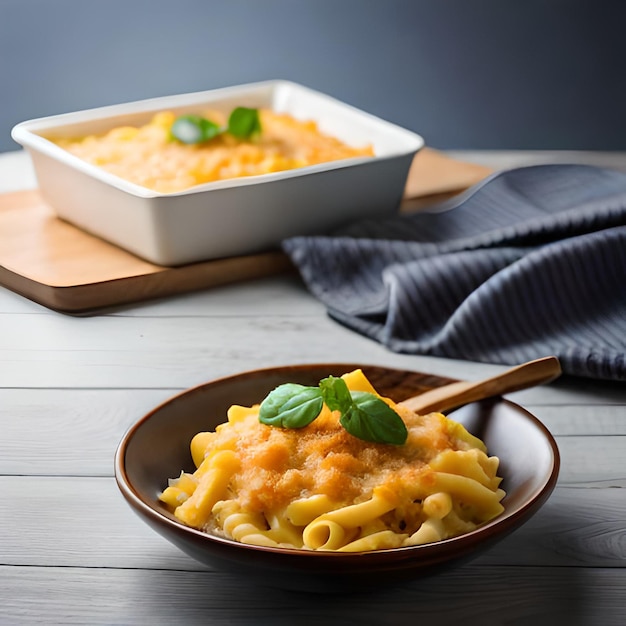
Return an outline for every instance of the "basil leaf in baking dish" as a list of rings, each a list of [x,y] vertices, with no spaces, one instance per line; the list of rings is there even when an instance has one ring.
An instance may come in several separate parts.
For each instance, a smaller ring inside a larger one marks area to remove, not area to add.
[[[176,139],[186,144],[196,144],[206,142],[220,134],[222,130],[219,125],[205,118],[198,115],[189,114],[180,116],[173,123],[170,130],[171,135]]]
[[[239,139],[248,139],[261,132],[261,124],[258,109],[244,107],[236,107],[229,115],[227,126],[223,127],[208,119],[196,114],[179,115],[174,121],[170,129],[170,134],[172,138],[186,144],[192,145],[205,143],[226,132]]]
[[[261,132],[261,125],[258,110],[256,109],[244,107],[237,107],[230,114],[228,122],[228,132],[235,137],[242,139],[246,139]]]

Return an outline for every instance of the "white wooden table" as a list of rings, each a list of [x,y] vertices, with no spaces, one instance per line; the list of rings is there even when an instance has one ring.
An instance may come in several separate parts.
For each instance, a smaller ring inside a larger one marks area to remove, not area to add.
[[[282,276],[122,308],[93,317],[73,317],[53,312],[0,287],[0,625],[29,624],[273,624],[557,624],[605,626],[626,624],[626,384],[564,379],[551,385],[510,395],[538,416],[556,436],[562,458],[561,478],[551,499],[530,522],[482,557],[454,571],[377,594],[317,596],[244,586],[235,576],[204,568],[159,537],[135,516],[119,494],[113,478],[113,452],[126,429],[153,406],[181,390],[213,378],[261,366],[301,362],[354,361],[403,367],[453,377],[477,378],[501,371],[501,366],[396,354],[328,319],[323,308],[294,276]],[[458,157],[498,167],[553,160],[592,162],[626,169],[625,154],[453,153]],[[0,155],[0,192],[35,186],[29,161],[22,152]]]

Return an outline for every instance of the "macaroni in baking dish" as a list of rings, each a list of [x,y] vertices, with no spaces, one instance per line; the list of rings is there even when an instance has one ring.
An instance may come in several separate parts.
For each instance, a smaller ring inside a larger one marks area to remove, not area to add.
[[[162,193],[178,192],[200,184],[239,177],[270,173],[354,157],[370,157],[375,155],[371,146],[351,147],[336,138],[321,132],[314,121],[301,121],[287,114],[280,114],[267,109],[258,111],[262,131],[253,137],[242,139],[225,132],[207,142],[191,145],[172,140],[171,129],[177,117],[172,111],[163,111],[155,114],[149,123],[139,127],[124,126],[114,128],[103,135],[94,135],[73,139],[56,139],[55,143],[80,158],[124,179]],[[201,114],[221,127],[227,123],[225,113],[210,110]]]
[[[302,428],[283,428],[260,423],[258,405],[247,407],[235,405],[228,410],[228,421],[218,426],[215,431],[198,433],[190,443],[191,454],[197,469],[192,473],[182,472],[159,496],[181,522],[195,528],[248,544],[299,549],[356,552],[426,544],[468,532],[503,512],[498,457],[488,455],[484,444],[461,425],[439,413],[418,415],[378,395],[360,369],[342,376],[350,392],[368,392],[381,399],[402,417],[408,434],[404,445],[367,442],[354,436],[341,427],[337,414],[324,405],[317,419]]]

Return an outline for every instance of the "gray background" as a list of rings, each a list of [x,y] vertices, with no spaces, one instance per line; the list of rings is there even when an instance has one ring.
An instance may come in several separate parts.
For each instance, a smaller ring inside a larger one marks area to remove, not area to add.
[[[114,103],[283,77],[313,87],[422,134],[429,145],[444,149],[626,149],[626,2],[613,0],[101,0],[0,0],[0,151],[19,149],[9,136],[11,127],[22,120]]]

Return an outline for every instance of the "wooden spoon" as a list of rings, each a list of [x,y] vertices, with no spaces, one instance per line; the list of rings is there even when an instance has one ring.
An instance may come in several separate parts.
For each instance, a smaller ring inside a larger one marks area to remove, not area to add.
[[[460,381],[432,389],[398,403],[418,413],[423,414],[435,411],[444,412],[472,402],[524,389],[552,381],[561,374],[561,368],[558,358],[551,356],[530,361],[514,367],[492,377],[479,381]]]

